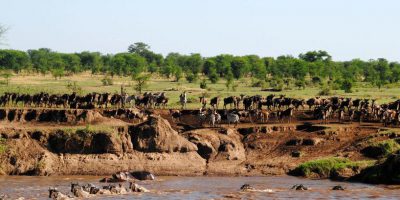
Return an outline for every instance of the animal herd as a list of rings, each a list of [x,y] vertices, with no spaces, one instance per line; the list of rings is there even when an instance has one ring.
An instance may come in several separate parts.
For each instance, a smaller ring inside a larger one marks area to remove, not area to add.
[[[199,97],[200,108],[198,114],[198,118],[201,124],[208,122],[212,126],[219,124],[223,119],[229,124],[237,124],[244,119],[253,122],[265,123],[274,117],[277,121],[282,122],[286,120],[289,124],[293,118],[294,112],[301,110],[306,113],[310,113],[314,119],[319,120],[323,123],[336,119],[340,122],[364,121],[381,122],[386,126],[400,124],[400,100],[383,104],[379,104],[373,99],[355,99],[343,97],[329,97],[325,98],[317,97],[306,99],[291,98],[284,95],[277,95],[271,94],[267,96],[256,95],[252,96],[245,95],[231,96],[224,98],[218,96],[216,97],[208,98],[203,95]],[[139,95],[100,93],[95,92],[84,95],[78,95],[77,93],[65,94],[50,94],[42,92],[35,94],[4,93],[0,98],[0,106],[3,107],[21,106],[25,107],[83,109],[109,108],[113,107],[121,108],[134,106],[143,109],[148,109],[167,108],[169,99],[164,92],[153,93],[149,92]],[[179,102],[182,109],[186,109],[188,98],[188,94],[184,91],[179,97]],[[179,116],[179,110],[171,114]],[[222,103],[222,110],[218,107]]]
[[[82,109],[104,108],[115,107],[119,108],[127,106],[141,106],[147,108],[151,107],[158,108],[165,108],[168,103],[168,98],[166,97],[164,92],[160,93],[145,93],[142,95],[114,94],[108,93],[98,93],[94,92],[81,96],[74,92],[71,94],[50,94],[43,92],[35,94],[6,93],[0,96],[0,105],[1,107],[22,105],[24,107],[59,108]]]
[[[238,123],[241,119],[249,121],[253,123],[254,121],[264,123],[273,117],[280,122],[287,120],[288,124],[292,121],[294,112],[300,110],[311,115],[313,120],[321,120],[321,124],[336,119],[339,123],[358,121],[381,122],[384,126],[393,125],[400,125],[400,100],[383,104],[378,104],[375,99],[355,99],[335,96],[326,98],[316,97],[305,99],[290,98],[283,95],[275,96],[274,93],[264,97],[260,95],[249,96],[245,95],[225,97],[227,98],[214,97],[209,100],[203,96],[199,98],[201,107],[199,117],[202,123],[206,118],[213,127],[218,121],[213,119],[220,119],[224,119],[229,123]],[[218,111],[219,102],[223,102],[223,111]]]

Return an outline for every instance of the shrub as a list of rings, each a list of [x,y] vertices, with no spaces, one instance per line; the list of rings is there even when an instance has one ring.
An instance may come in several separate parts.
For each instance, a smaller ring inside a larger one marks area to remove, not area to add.
[[[188,73],[186,77],[186,80],[190,83],[196,82],[198,79],[198,75],[193,73]]]
[[[113,79],[111,77],[107,76],[105,76],[101,81],[104,86],[114,85],[113,84]]]
[[[211,82],[211,83],[215,84],[217,83],[219,79],[219,75],[218,74],[214,68],[213,67],[210,71],[209,76],[208,74],[209,79]]]
[[[341,89],[345,91],[345,93],[352,93],[352,91],[353,83],[349,80],[344,80],[341,85]]]
[[[6,144],[6,140],[5,139],[0,137],[0,155],[4,153],[5,153],[5,152],[7,148]]]
[[[78,94],[82,94],[83,91],[81,86],[78,85],[76,81],[72,82],[69,81],[67,84],[67,86],[66,86],[68,90],[71,90],[69,91],[74,92]]]
[[[200,88],[202,89],[206,89],[207,87],[207,83],[205,79],[202,79],[201,83],[200,81]]]
[[[295,86],[299,88],[297,89],[305,89],[306,84],[305,80],[301,79],[295,81]]]
[[[327,86],[323,86],[318,94],[322,96],[328,96],[332,94],[331,89]]]
[[[400,150],[400,145],[397,140],[391,139],[383,141],[377,143],[373,143],[362,150],[361,153],[362,153],[366,156],[374,158],[381,158],[386,156],[399,150]]]
[[[292,171],[290,172],[292,175],[303,176],[307,177],[314,173],[318,174],[321,178],[326,178],[330,177],[332,173],[338,170],[346,168],[351,168],[366,167],[371,165],[372,163],[367,161],[353,162],[348,159],[344,158],[335,158],[331,157],[333,158],[327,158],[310,161],[301,164]]]

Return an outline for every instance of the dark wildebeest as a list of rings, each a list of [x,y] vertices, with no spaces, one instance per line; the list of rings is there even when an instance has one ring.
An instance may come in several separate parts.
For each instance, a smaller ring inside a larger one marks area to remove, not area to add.
[[[226,109],[226,105],[228,105],[229,103],[230,107],[231,108],[232,108],[232,104],[233,104],[235,109],[238,109],[238,105],[239,105],[240,98],[235,96],[229,96],[231,97],[224,98],[224,109]]]
[[[291,123],[291,119],[293,115],[293,112],[294,108],[292,107],[287,108],[286,110],[282,111],[278,111],[278,118],[280,122],[284,122],[283,121],[284,118],[288,118],[288,123]]]
[[[210,100],[210,104],[214,109],[218,109],[220,98],[221,97],[215,97]]]

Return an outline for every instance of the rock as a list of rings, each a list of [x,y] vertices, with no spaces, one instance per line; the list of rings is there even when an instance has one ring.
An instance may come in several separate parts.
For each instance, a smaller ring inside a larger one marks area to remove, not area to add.
[[[335,186],[331,189],[334,190],[345,190],[341,185],[336,185],[338,186]]]
[[[245,151],[241,138],[240,134],[231,129],[227,129],[226,132],[228,134],[220,134],[216,131],[212,129],[200,129],[196,130],[190,131],[183,134],[189,141],[197,145],[199,155],[208,160],[245,160]]]
[[[186,152],[197,151],[198,149],[194,144],[190,142],[186,139],[178,134],[178,132],[173,129],[167,120],[162,118],[158,116],[150,116],[148,121],[136,126],[130,127],[129,133],[130,133],[134,149],[139,151],[146,152]]]

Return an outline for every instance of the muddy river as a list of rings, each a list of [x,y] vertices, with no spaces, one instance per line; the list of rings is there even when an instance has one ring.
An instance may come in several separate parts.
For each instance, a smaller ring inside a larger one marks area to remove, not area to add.
[[[357,183],[351,183],[335,182],[327,180],[310,180],[287,176],[280,176],[276,177],[159,177],[154,181],[143,181],[137,182],[152,191],[150,193],[136,194],[132,194],[120,196],[100,196],[92,199],[197,199],[279,199],[284,198],[307,199],[363,199],[367,198],[382,199],[400,199],[400,186],[394,186],[372,185]],[[93,183],[99,186],[105,184],[101,184],[97,181],[102,177],[86,176],[36,177],[16,176],[12,177],[6,176],[0,176],[0,194],[5,194],[12,199],[20,197],[25,197],[25,199],[47,199],[49,186],[56,187],[61,191],[67,193],[69,192],[70,182]],[[244,183],[248,183],[257,189],[266,190],[263,192],[240,192],[239,189]],[[295,191],[289,189],[292,185],[300,183],[310,188],[308,191]],[[332,187],[339,184],[345,187],[346,191],[331,191]]]

